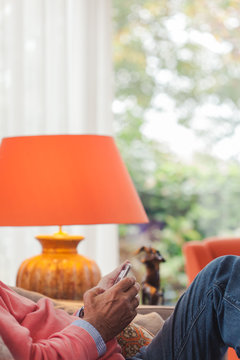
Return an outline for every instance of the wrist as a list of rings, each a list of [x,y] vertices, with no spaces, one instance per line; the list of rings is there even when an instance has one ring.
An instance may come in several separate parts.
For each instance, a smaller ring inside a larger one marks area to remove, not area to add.
[[[89,317],[86,315],[85,314],[84,320],[93,326],[99,333],[104,341],[105,342],[107,342],[109,339],[106,333],[106,329],[104,325],[103,326],[103,322],[99,322],[94,315],[94,317]]]

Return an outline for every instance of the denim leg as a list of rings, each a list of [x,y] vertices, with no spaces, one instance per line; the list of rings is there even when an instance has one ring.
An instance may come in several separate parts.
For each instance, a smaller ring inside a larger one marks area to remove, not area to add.
[[[228,346],[234,347],[240,359],[240,257],[228,255],[218,258],[213,261],[204,268],[198,275],[192,284],[185,293],[179,300],[172,315],[166,322],[162,330],[156,335],[151,344],[131,359],[158,360],[221,360]]]

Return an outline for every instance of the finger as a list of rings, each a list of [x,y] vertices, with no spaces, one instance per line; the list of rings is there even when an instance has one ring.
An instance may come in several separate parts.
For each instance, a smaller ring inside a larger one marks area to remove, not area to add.
[[[95,287],[95,295],[98,295],[104,293],[106,290],[100,287]]]
[[[135,296],[132,301],[131,304],[132,308],[135,309],[138,307],[139,303],[139,298]]]
[[[136,296],[136,297],[138,301],[139,304],[140,302],[140,295],[139,292]]]
[[[105,293],[105,290],[99,287],[95,287],[87,291],[84,295],[84,297],[87,297],[92,298],[103,293],[104,291]]]
[[[127,277],[123,279],[113,286],[113,288],[116,288],[117,290],[123,292],[121,291],[125,292],[129,289],[135,284],[136,280],[136,278],[135,278],[131,276],[132,277]]]
[[[134,299],[138,294],[140,289],[140,284],[138,283],[136,283],[126,292],[130,300]]]

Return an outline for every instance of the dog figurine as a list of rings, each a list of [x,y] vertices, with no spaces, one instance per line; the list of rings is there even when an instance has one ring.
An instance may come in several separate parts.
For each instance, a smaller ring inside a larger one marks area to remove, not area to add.
[[[164,303],[164,291],[160,287],[160,263],[166,261],[160,253],[159,251],[151,247],[147,247],[143,246],[137,250],[136,254],[143,252],[145,252],[145,257],[141,261],[146,267],[147,274],[145,279],[142,284],[142,303],[146,305],[158,305],[160,300],[160,304],[163,305]]]

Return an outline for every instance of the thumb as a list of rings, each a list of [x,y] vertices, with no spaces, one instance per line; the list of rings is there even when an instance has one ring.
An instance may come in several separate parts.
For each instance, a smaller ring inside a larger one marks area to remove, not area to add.
[[[112,288],[117,288],[121,291],[126,291],[133,286],[136,282],[136,278],[132,276],[131,277],[127,277],[123,279],[114,285]]]

